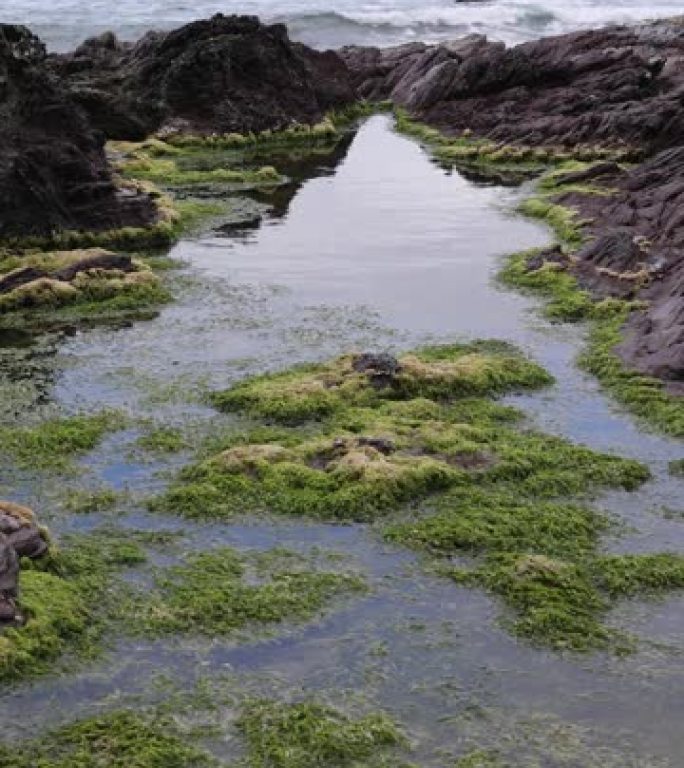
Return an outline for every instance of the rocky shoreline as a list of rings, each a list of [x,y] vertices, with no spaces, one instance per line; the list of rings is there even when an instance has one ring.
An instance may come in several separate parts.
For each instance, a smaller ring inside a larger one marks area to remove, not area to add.
[[[67,232],[107,232],[159,226],[164,215],[149,188],[117,174],[105,153],[105,140],[141,141],[153,136],[172,142],[231,142],[295,127],[320,125],[328,114],[364,102],[388,101],[459,145],[445,160],[473,157],[492,168],[504,163],[541,171],[569,158],[601,162],[578,169],[554,202],[574,212],[583,236],[583,247],[563,248],[563,259],[550,252],[551,262],[569,270],[597,297],[619,295],[644,302],[642,310],[631,314],[619,352],[626,365],[663,381],[676,394],[684,377],[684,165],[681,144],[684,133],[684,22],[680,19],[569,34],[508,48],[478,35],[434,46],[417,43],[386,50],[352,47],[324,54],[290,41],[283,25],[264,26],[254,17],[218,16],[166,33],[149,33],[136,43],[120,43],[112,33],[86,41],[69,55],[47,55],[44,45],[24,27],[0,25],[0,70],[4,82],[0,98],[0,238],[20,252],[23,238],[39,235],[48,238]]]

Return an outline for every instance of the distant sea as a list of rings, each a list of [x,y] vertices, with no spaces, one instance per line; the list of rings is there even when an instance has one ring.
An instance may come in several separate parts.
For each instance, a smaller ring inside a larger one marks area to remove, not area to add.
[[[73,47],[86,37],[112,29],[123,39],[134,40],[150,29],[169,29],[218,12],[255,14],[266,20],[287,23],[293,37],[315,47],[326,48],[357,44],[385,46],[412,41],[438,41],[476,32],[509,44],[573,30],[680,14],[684,13],[684,0],[622,0],[616,3],[597,0],[478,0],[471,2],[439,0],[423,3],[406,0],[249,0],[237,3],[217,0],[0,0],[0,21],[25,23],[42,37],[52,50],[63,51]]]

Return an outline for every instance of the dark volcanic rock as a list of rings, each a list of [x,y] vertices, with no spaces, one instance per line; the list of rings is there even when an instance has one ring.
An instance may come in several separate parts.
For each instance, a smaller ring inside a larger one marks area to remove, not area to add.
[[[150,33],[134,44],[122,44],[110,33],[87,41],[71,54],[51,57],[51,66],[67,83],[74,97],[89,114],[94,124],[111,138],[139,139],[159,129],[181,130],[202,134],[258,131],[283,128],[295,122],[312,124],[319,121],[327,110],[349,104],[356,99],[347,68],[334,52],[321,53],[290,41],[283,25],[263,26],[256,17],[215,15],[212,19],[194,22],[169,33]]]
[[[114,187],[104,153],[102,135],[91,127],[85,115],[71,99],[67,91],[45,67],[45,50],[42,43],[24,27],[0,25],[0,238],[30,234],[47,235],[56,230],[71,229],[97,230],[146,224],[154,215],[154,207],[145,195],[122,198]]]
[[[47,235],[57,230],[74,229],[100,230],[147,223],[154,215],[154,207],[146,195],[121,197],[113,184],[103,149],[103,136],[91,127],[86,116],[71,99],[67,91],[45,67],[45,49],[41,42],[24,27],[0,24],[0,238],[31,234]]]
[[[340,53],[350,68],[360,95],[373,98],[391,98],[422,120],[453,134],[466,128],[497,141],[535,145],[626,145],[642,149],[658,149],[679,143],[684,131],[684,22],[680,19],[629,27],[615,27],[543,39],[509,48],[476,35],[456,42],[429,47],[417,45],[381,51],[375,49],[345,48]]]
[[[587,197],[575,202],[581,215],[592,220],[588,230],[597,237],[576,255],[582,281],[604,292],[620,293],[606,290],[606,276],[614,288],[621,282],[623,286],[631,284],[639,298],[649,301],[645,312],[634,314],[628,324],[625,342],[619,350],[626,361],[640,370],[671,382],[673,389],[684,392],[684,146],[663,151],[610,183],[618,193],[610,197]],[[603,273],[603,280],[597,279],[596,272]]]

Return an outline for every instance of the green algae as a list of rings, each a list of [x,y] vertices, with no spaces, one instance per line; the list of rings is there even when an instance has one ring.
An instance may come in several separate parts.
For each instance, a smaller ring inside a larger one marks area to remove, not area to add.
[[[576,211],[567,206],[561,205],[546,197],[536,196],[527,199],[521,203],[518,209],[525,216],[542,220],[550,226],[559,242],[570,249],[574,249],[580,246],[584,240],[582,228],[583,221],[579,220]]]
[[[257,377],[216,396],[216,402],[225,409],[244,409],[248,415],[289,423],[324,419],[312,428],[261,427],[211,442],[203,459],[182,471],[167,493],[152,502],[152,508],[193,517],[227,517],[248,509],[335,519],[369,520],[408,501],[420,499],[461,482],[498,461],[495,436],[502,424],[520,418],[515,410],[492,402],[482,396],[499,392],[544,386],[551,380],[545,372],[502,343],[479,342],[428,348],[399,359],[400,367],[387,386],[377,387],[369,375],[355,371],[352,356],[290,372]],[[524,472],[520,450],[530,449],[531,441],[518,451],[512,435],[498,471]],[[446,399],[455,399],[449,407],[440,402]],[[549,449],[548,440],[540,449]]]
[[[159,571],[155,579],[155,589],[140,600],[132,628],[134,632],[152,636],[181,633],[211,636],[229,635],[249,626],[281,623],[286,620],[301,621],[314,617],[335,597],[364,592],[365,580],[354,574],[315,571],[308,566],[289,562],[292,558],[270,559],[268,564],[261,562],[259,583],[252,583],[247,579],[249,560],[229,547],[189,556],[185,563]]]
[[[668,465],[668,470],[669,474],[675,477],[684,477],[684,459],[672,460]]]
[[[123,709],[79,720],[38,737],[0,746],[0,763],[7,768],[139,768],[235,768],[361,768],[387,768],[399,765],[393,755],[404,742],[400,731],[388,716],[379,711],[352,718],[334,708],[311,701],[296,703],[259,700],[247,702],[242,706],[236,723],[237,731],[246,746],[246,756],[229,764],[216,758],[198,744],[209,732],[206,727],[182,728],[173,716],[159,711]]]
[[[561,166],[561,174],[578,167],[581,162],[582,168],[591,161],[612,159],[625,161],[635,158],[634,150],[585,145],[571,147],[553,146],[532,146],[521,144],[506,144],[474,135],[470,129],[466,129],[456,136],[451,136],[411,118],[405,110],[397,109],[395,113],[395,126],[398,131],[419,141],[428,147],[435,158],[443,164],[479,173],[485,176],[509,176],[514,179],[522,179],[537,176],[551,167]],[[590,194],[598,188],[590,187]]]
[[[295,704],[257,701],[247,706],[237,723],[248,745],[247,765],[251,768],[316,768],[320,766],[339,768],[362,766],[397,765],[396,761],[388,763],[382,758],[391,757],[392,750],[403,743],[402,735],[395,724],[383,713],[374,713],[361,717],[351,718],[332,708],[316,703],[307,702]]]
[[[160,426],[149,430],[138,438],[135,443],[136,447],[145,451],[155,454],[170,454],[177,453],[185,449],[187,446],[183,431],[177,428],[165,426]]]
[[[0,441],[2,453],[8,456],[20,467],[30,469],[67,470],[72,467],[72,460],[86,454],[97,446],[106,434],[123,429],[126,422],[125,418],[119,411],[106,410],[93,414],[48,419],[32,426],[0,426]]]
[[[123,495],[111,488],[102,488],[94,490],[89,490],[83,489],[73,490],[68,493],[65,500],[65,506],[69,511],[81,514],[99,512],[111,509],[120,501]]]
[[[478,342],[471,344],[457,344],[419,350],[399,358],[399,369],[385,387],[377,387],[369,376],[355,369],[355,356],[348,355],[323,365],[302,367],[285,373],[269,374],[254,378],[223,392],[216,393],[212,399],[214,406],[226,411],[241,411],[251,416],[289,424],[327,417],[349,405],[371,405],[387,399],[405,399],[414,397],[447,398],[484,395],[540,387],[551,383],[551,379],[541,368],[526,360],[510,347],[503,344]]]
[[[607,627],[603,621],[616,600],[628,596],[650,596],[684,588],[684,557],[673,553],[641,555],[600,555],[600,536],[611,523],[603,515],[588,507],[562,500],[546,500],[522,495],[518,487],[502,488],[495,483],[489,487],[455,489],[440,499],[435,513],[424,518],[388,527],[386,534],[389,539],[428,550],[436,555],[460,554],[474,559],[470,567],[445,565],[440,570],[462,585],[482,587],[501,597],[514,614],[503,622],[517,635],[536,645],[579,652],[604,649],[626,652],[634,646],[630,639]]]
[[[54,731],[41,738],[6,746],[0,746],[0,763],[7,768],[103,768],[207,768],[213,768],[221,764],[206,752],[187,743],[187,738],[179,732],[171,718],[150,717],[130,710],[124,710],[82,720]]]

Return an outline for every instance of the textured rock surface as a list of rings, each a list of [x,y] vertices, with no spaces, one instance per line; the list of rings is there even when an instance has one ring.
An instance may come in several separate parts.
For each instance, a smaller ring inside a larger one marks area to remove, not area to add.
[[[320,53],[290,41],[283,25],[262,25],[256,17],[218,15],[208,20],[197,21],[169,33],[150,33],[134,44],[122,44],[110,33],[87,41],[71,54],[51,57],[51,66],[67,83],[74,97],[90,115],[94,124],[112,138],[139,139],[158,129],[178,129],[200,134],[259,131],[284,127],[294,122],[315,123],[330,109],[351,103],[355,98],[347,68],[334,52]]]
[[[123,197],[114,186],[104,154],[102,135],[91,127],[85,114],[80,110],[60,83],[45,67],[45,52],[43,44],[24,27],[0,24],[0,238],[29,235],[47,235],[57,230],[76,229],[99,230],[146,224],[154,215],[154,207],[145,195]]]
[[[390,98],[421,119],[452,134],[467,128],[495,140],[533,145],[620,144],[654,150],[679,143],[684,131],[684,20],[671,20],[634,27],[615,27],[543,39],[510,48],[478,36],[430,47],[418,44],[388,50],[345,48],[340,53],[352,71],[354,83],[363,97]]]
[[[633,169],[602,177],[601,183],[618,191],[612,197],[576,196],[570,201],[590,222],[588,229],[596,238],[577,254],[579,272],[583,282],[604,293],[627,295],[631,293],[649,302],[648,310],[633,316],[628,325],[625,341],[619,350],[627,362],[639,369],[670,382],[673,388],[684,393],[684,146],[663,151]]]
[[[15,622],[19,617],[16,599],[18,595],[19,557],[38,558],[47,552],[48,545],[43,534],[36,524],[34,514],[30,509],[9,501],[0,501],[0,623]]]

